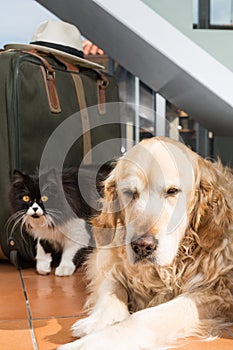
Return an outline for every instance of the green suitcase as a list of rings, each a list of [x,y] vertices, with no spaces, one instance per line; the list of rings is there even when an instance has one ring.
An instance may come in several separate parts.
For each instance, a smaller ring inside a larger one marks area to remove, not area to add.
[[[7,227],[7,221],[10,215],[10,210],[8,202],[8,193],[13,170],[17,169],[32,175],[39,168],[44,149],[51,137],[56,137],[56,130],[61,129],[61,145],[63,136],[67,139],[73,140],[69,150],[64,159],[64,167],[77,166],[82,162],[100,164],[106,161],[120,156],[121,150],[121,127],[120,122],[118,86],[114,77],[104,72],[86,68],[72,66],[52,55],[43,56],[30,52],[15,50],[9,50],[0,52],[0,162],[1,166],[0,175],[0,193],[1,199],[0,222],[0,259],[1,254],[9,258],[14,265],[24,267],[34,264],[35,246],[33,239],[26,234],[21,234],[16,230],[10,236]],[[56,149],[55,153],[49,155],[47,162],[54,162],[54,158],[64,150]]]

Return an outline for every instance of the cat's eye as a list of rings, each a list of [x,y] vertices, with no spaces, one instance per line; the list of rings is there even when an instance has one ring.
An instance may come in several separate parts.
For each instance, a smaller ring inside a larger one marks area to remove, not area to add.
[[[41,197],[41,201],[44,202],[48,201],[48,196],[45,195]]]
[[[30,197],[26,195],[22,197],[22,198],[24,202],[29,202],[30,201]]]

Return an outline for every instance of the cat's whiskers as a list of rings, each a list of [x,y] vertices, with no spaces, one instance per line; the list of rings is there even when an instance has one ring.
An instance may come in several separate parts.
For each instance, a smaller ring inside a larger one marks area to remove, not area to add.
[[[20,227],[20,231],[22,238],[26,244],[28,244],[27,240],[26,240],[23,229],[25,227],[25,223],[27,219],[27,215],[25,214],[22,218],[22,219]]]
[[[46,212],[48,215],[47,214],[47,219],[49,219],[53,227],[54,225],[55,227],[55,221],[58,221],[60,223],[65,223],[62,219],[62,212],[56,209],[48,208],[46,208]]]
[[[18,211],[14,213],[8,218],[7,223],[7,227],[16,219],[19,217],[20,217],[26,212],[23,210],[19,210],[21,211]]]
[[[22,218],[25,213],[25,212],[26,211],[23,210],[19,211],[11,215],[7,221],[6,225],[6,229],[8,233],[12,234],[12,233],[17,225],[19,224],[22,219]],[[9,239],[9,234],[8,237]]]
[[[13,233],[16,229],[18,225],[19,227],[20,233],[23,240],[26,244],[28,244],[27,240],[25,238],[23,230],[24,222],[26,219],[26,217],[25,210],[21,210],[11,215],[7,222],[7,226],[6,227],[8,235],[8,238],[13,235]],[[11,229],[10,227],[11,225]]]
[[[46,227],[52,229],[56,226],[55,225],[51,217],[49,216],[51,215],[45,215],[44,218],[44,225],[41,225],[41,227]]]

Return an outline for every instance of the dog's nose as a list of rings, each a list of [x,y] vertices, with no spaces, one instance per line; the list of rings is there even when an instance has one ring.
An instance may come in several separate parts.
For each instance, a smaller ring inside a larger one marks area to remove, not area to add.
[[[141,257],[145,257],[153,253],[157,247],[158,241],[154,236],[150,234],[145,234],[147,235],[144,235],[131,242],[131,246],[133,250],[137,255]]]

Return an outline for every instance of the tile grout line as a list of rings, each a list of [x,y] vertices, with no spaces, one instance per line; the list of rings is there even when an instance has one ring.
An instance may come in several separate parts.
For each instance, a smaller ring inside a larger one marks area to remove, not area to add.
[[[37,343],[35,334],[32,322],[32,316],[29,302],[27,294],[26,288],[22,274],[22,273],[21,269],[18,269],[21,282],[23,289],[24,298],[25,298],[26,307],[29,319],[30,333],[31,333],[32,341],[34,349],[35,350],[39,350],[38,345]]]

